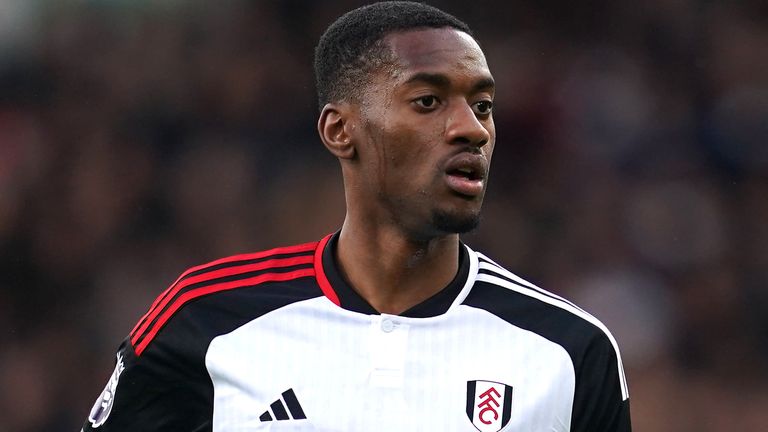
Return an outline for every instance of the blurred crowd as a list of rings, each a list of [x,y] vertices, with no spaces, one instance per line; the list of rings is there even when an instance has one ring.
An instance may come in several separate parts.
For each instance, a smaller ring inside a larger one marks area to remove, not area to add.
[[[360,1],[44,0],[0,0],[0,432],[77,431],[113,369],[114,349],[157,295],[185,268],[223,256],[318,239],[341,226],[345,211],[338,163],[323,149],[315,131],[317,109],[311,68],[313,47],[326,25]],[[761,1],[668,0],[634,1],[455,1],[431,2],[469,22],[485,51],[499,87],[494,108],[498,137],[483,222],[465,241],[536,284],[574,300],[606,323],[620,342],[629,383],[636,432],[758,431],[768,423],[768,3]]]

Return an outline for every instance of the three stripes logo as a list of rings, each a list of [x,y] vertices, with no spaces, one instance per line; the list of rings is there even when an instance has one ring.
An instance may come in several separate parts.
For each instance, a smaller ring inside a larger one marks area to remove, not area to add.
[[[475,380],[467,382],[466,412],[469,419],[479,432],[498,432],[508,424],[511,418],[511,409],[513,388],[506,384],[490,381]]]
[[[270,408],[261,414],[259,418],[261,422],[266,422],[288,420],[297,420],[306,419],[306,416],[293,390],[294,389],[289,389],[281,394],[282,397],[270,404]]]

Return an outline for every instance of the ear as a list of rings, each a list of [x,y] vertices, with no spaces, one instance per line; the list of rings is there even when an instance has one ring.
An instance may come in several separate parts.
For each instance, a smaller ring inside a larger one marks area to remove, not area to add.
[[[348,104],[343,104],[329,103],[324,106],[319,117],[317,126],[320,137],[327,149],[335,156],[341,159],[352,159],[356,153],[352,137],[353,128],[350,108]]]

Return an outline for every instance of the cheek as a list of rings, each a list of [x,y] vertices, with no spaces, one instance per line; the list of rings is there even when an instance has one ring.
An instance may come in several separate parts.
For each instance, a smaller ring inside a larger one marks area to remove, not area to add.
[[[490,139],[489,143],[483,146],[483,150],[489,162],[491,161],[493,153],[495,147],[496,137],[495,125],[491,117],[488,127],[488,131],[491,138]]]
[[[437,157],[437,140],[425,136],[425,130],[417,131],[413,130],[401,129],[398,134],[391,136],[387,148],[388,163],[391,177],[388,181],[400,184],[407,184],[402,188],[423,188],[434,180],[439,164]]]
[[[395,124],[390,124],[381,130],[375,144],[379,151],[380,163],[387,166],[390,170],[410,169],[426,162],[433,146],[432,141],[424,138],[424,130],[419,130],[408,124],[399,123]]]
[[[367,138],[365,152],[361,156],[365,162],[371,175],[370,181],[376,181],[381,184],[400,185],[414,185],[423,184],[426,180],[418,180],[425,177],[432,178],[439,164],[436,160],[437,148],[442,142],[443,125],[428,121],[425,117],[415,116],[411,113],[382,108],[369,111],[364,125]]]
[[[485,146],[485,153],[488,161],[489,163],[492,159],[493,154],[495,146],[495,140]]]

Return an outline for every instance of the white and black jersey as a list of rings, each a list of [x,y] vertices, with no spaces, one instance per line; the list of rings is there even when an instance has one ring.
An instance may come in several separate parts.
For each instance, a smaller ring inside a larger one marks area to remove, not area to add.
[[[84,431],[422,431],[629,432],[630,428],[628,391],[618,350],[613,337],[599,321],[576,306],[521,279],[466,246],[461,247],[459,270],[454,280],[440,292],[399,316],[378,313],[341,278],[333,259],[337,235],[329,235],[323,241],[223,259],[188,270],[158,298],[119,348],[114,372],[85,423]]]

